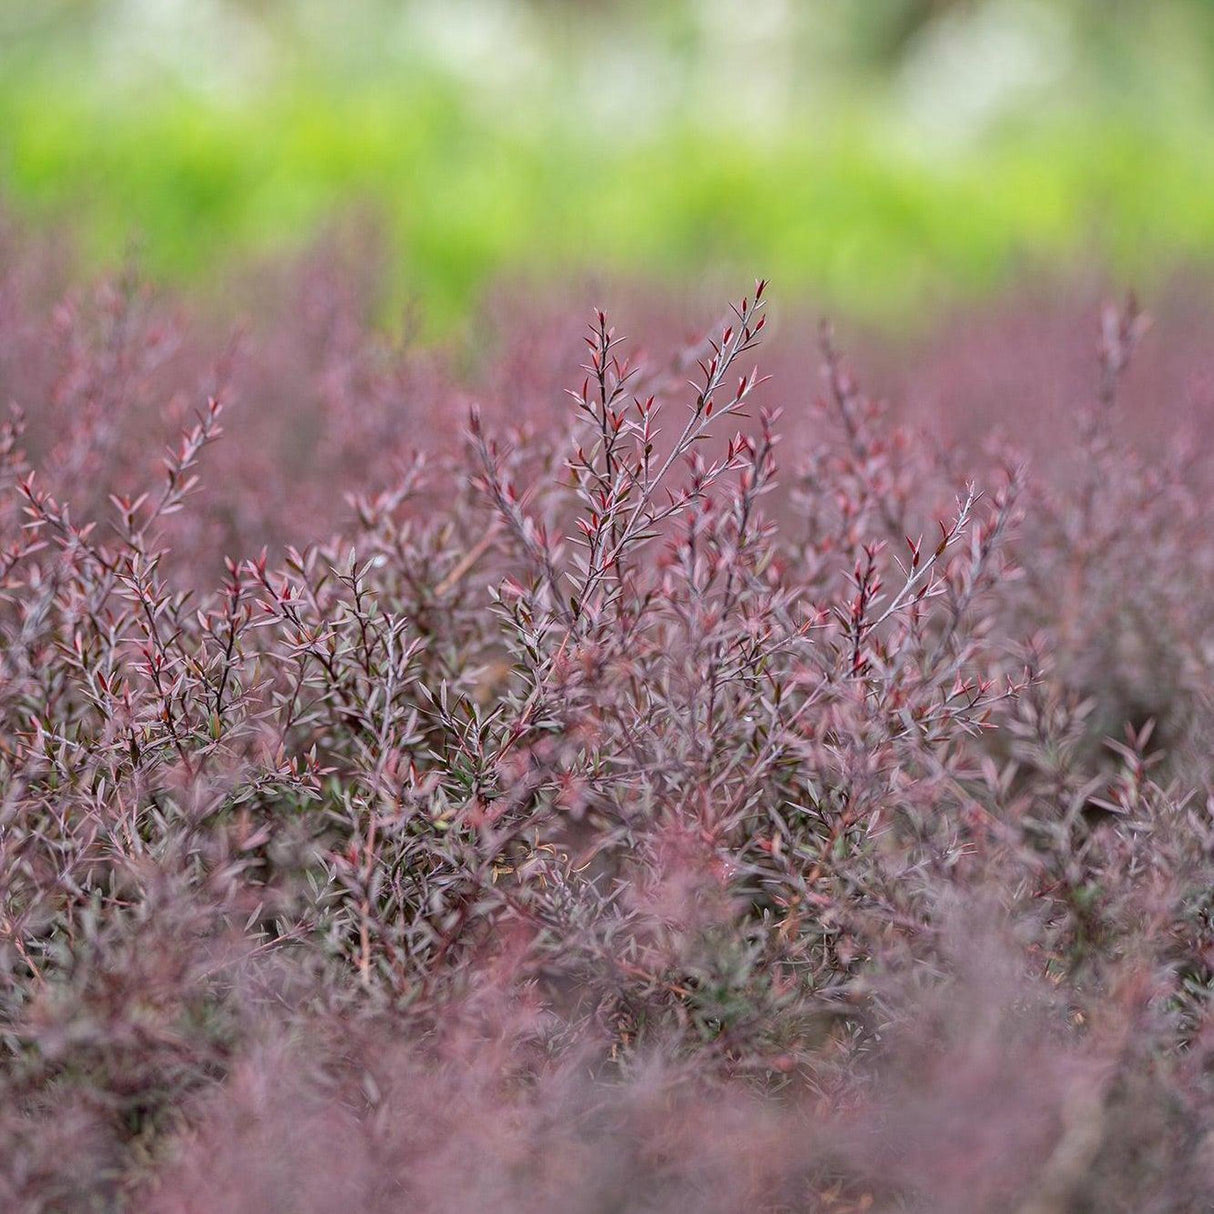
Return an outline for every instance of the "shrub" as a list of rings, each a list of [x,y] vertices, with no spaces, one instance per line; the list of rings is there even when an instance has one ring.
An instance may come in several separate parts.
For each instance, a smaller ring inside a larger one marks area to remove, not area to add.
[[[957,478],[958,454],[919,438],[863,393],[824,329],[822,394],[809,411],[801,466],[780,476],[781,425],[751,360],[767,322],[763,283],[673,367],[637,364],[603,312],[593,314],[578,382],[560,411],[517,376],[453,438],[449,407],[461,397],[435,357],[391,352],[356,324],[357,305],[317,289],[328,353],[283,333],[223,359],[157,474],[147,471],[156,403],[196,354],[173,355],[151,300],[130,283],[53,308],[48,335],[8,328],[0,368],[29,400],[33,441],[16,414],[0,438],[3,461],[0,727],[5,1203],[11,1209],[240,1209],[1189,1210],[1210,1192],[1209,558],[1196,468],[1148,461],[1115,439],[1116,386],[1145,327],[1133,309],[1106,315],[1098,398],[1078,429],[1075,469],[1035,484],[1019,460],[971,455],[977,479]],[[232,382],[270,384],[274,367],[292,362],[306,409],[233,412],[243,435],[219,442]],[[273,553],[239,546],[295,526],[309,542]],[[222,492],[195,493],[196,479],[228,443]],[[253,450],[266,434],[297,440],[296,463]],[[345,509],[308,510],[342,480],[356,488]],[[18,354],[31,347],[54,357],[41,381]],[[398,410],[426,407],[422,430]]]

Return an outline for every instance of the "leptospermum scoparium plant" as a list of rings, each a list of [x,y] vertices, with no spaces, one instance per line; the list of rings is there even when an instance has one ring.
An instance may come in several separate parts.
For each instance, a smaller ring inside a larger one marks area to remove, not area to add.
[[[1144,458],[1117,437],[1118,389],[1146,326],[1133,307],[1104,317],[1091,406],[1077,405],[1071,460],[1038,481],[1021,460],[928,441],[863,393],[827,328],[816,336],[823,378],[811,404],[756,371],[769,291],[760,282],[711,335],[666,363],[637,360],[603,311],[594,311],[562,405],[515,377],[477,404],[431,354],[393,348],[366,329],[333,277],[309,277],[291,321],[225,352],[194,393],[189,343],[134,281],[36,302],[27,261],[14,254],[0,286],[0,388],[19,405],[0,435],[0,1027],[0,1192],[5,1210],[217,1211],[955,1211],[1200,1210],[1214,1188],[1211,1086],[1210,560],[1199,467],[1185,456]]]

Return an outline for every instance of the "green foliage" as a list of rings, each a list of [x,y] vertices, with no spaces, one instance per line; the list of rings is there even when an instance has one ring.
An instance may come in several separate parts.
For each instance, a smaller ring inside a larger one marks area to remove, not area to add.
[[[274,5],[243,12],[229,72],[188,46],[153,57],[131,33],[105,41],[107,7],[60,9],[60,24],[0,51],[0,196],[25,216],[72,218],[92,259],[110,262],[135,242],[151,272],[172,279],[203,279],[251,253],[297,244],[353,204],[379,214],[394,242],[399,296],[424,297],[428,319],[439,329],[465,316],[485,282],[502,276],[544,281],[572,271],[727,279],[776,266],[784,290],[809,290],[831,308],[904,325],[906,309],[972,296],[1039,267],[1096,261],[1137,280],[1208,256],[1214,244],[1214,149],[1210,122],[1209,20],[1193,7],[1166,3],[1094,23],[1079,8],[988,3],[972,6],[888,5],[850,24],[819,6],[760,6],[751,23],[708,23],[685,4],[600,16],[463,3],[464,42],[447,47],[427,5],[407,6],[414,23],[401,35],[384,8],[364,4],[340,30],[299,16],[296,29]],[[987,95],[982,77],[1003,74]]]

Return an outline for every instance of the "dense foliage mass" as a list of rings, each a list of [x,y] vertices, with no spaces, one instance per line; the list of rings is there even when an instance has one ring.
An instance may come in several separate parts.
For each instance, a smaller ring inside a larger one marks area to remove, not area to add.
[[[1212,556],[1198,443],[1137,455],[1121,431],[1119,386],[1147,325],[1133,305],[1103,315],[1091,396],[1023,440],[1053,448],[1030,462],[963,441],[965,404],[920,436],[861,390],[826,329],[818,335],[822,390],[803,405],[794,376],[766,384],[753,367],[768,305],[762,283],[711,336],[666,360],[641,359],[601,312],[592,314],[579,366],[561,319],[509,332],[464,376],[363,330],[355,288],[323,263],[284,283],[290,307],[206,366],[200,339],[130,281],[54,296],[55,257],[10,237],[0,277],[0,393],[17,404],[0,440],[0,1202],[6,1210],[270,1211],[1191,1211],[1214,1190],[1210,784]],[[1155,430],[1179,416],[1159,400]],[[985,357],[1022,360],[1017,342]]]

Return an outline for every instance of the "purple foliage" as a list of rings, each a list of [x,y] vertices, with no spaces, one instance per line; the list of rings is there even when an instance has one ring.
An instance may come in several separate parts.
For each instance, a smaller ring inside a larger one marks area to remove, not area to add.
[[[323,252],[282,282],[293,302],[208,358],[207,325],[165,309],[133,280],[48,297],[45,258],[7,234],[0,282],[0,393],[20,406],[0,435],[0,1205],[12,1210],[297,1211],[1187,1211],[1208,1208],[1214,1181],[1212,1059],[1211,560],[1200,444],[1150,442],[1177,414],[1166,399],[1127,428],[1121,386],[1147,326],[1133,304],[1103,315],[1089,393],[1066,416],[1013,414],[1020,457],[974,438],[965,359],[1023,369],[1017,323],[940,352],[930,435],[863,392],[827,329],[817,334],[821,392],[781,414],[774,408],[802,351],[788,334],[775,342],[771,383],[754,369],[768,304],[763,283],[711,333],[666,361],[638,358],[602,312],[592,313],[578,370],[564,319],[503,326],[459,375],[455,358],[387,342],[370,324],[372,293]]]

